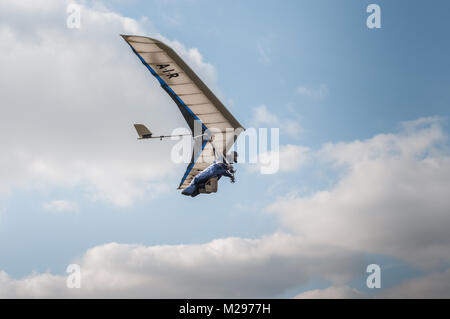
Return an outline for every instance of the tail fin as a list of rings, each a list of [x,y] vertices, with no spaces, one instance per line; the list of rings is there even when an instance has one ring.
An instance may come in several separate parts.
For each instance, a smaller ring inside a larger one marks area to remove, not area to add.
[[[134,126],[139,136],[139,139],[151,138],[152,137],[152,133],[145,125],[141,124],[134,124]]]

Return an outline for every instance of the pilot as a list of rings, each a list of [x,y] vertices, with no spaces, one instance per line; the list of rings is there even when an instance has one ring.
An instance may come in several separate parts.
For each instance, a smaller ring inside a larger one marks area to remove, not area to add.
[[[214,162],[204,170],[196,176],[194,177],[189,186],[182,191],[182,194],[185,195],[195,197],[200,193],[199,188],[204,188],[205,183],[212,178],[217,178],[218,180],[223,176],[229,177],[232,183],[234,183],[235,179],[234,175],[235,171],[231,163],[224,157],[221,161],[216,161]],[[237,159],[238,155],[234,150],[231,154],[234,163],[237,163]]]

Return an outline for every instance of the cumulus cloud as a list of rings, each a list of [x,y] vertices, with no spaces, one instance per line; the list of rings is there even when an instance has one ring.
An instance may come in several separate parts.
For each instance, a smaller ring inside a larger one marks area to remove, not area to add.
[[[279,125],[279,120],[277,116],[272,113],[268,110],[266,105],[261,105],[253,109],[253,122],[257,125],[270,125],[274,126],[275,125]]]
[[[280,172],[291,172],[296,170],[306,162],[308,158],[309,148],[303,146],[289,144],[283,145],[280,149],[279,155],[280,161]]]
[[[348,286],[333,286],[323,289],[318,289],[306,291],[294,297],[300,299],[351,299],[370,298],[393,299],[401,298],[412,299],[421,299],[425,298],[442,299],[450,298],[450,269],[447,270],[439,272],[435,272],[419,277],[407,280],[395,286],[369,294]]]
[[[270,164],[274,169],[273,173],[279,173],[293,172],[300,168],[306,163],[310,156],[310,149],[304,146],[289,144],[280,146],[279,151],[269,151],[259,154],[259,159],[256,165],[249,166],[249,170],[253,172],[261,171],[262,168],[266,167]],[[278,166],[273,163],[277,161]]]
[[[298,120],[294,120],[286,118],[281,118],[269,111],[266,105],[263,104],[253,109],[251,124],[257,127],[276,127],[280,128],[281,132],[288,135],[292,137],[297,137],[302,130]]]
[[[81,268],[81,289],[66,289],[65,277],[48,274],[34,274],[22,279],[12,279],[4,272],[0,272],[0,297],[7,298],[46,297],[99,297],[208,298],[220,297],[229,298],[272,297],[282,293],[287,289],[306,283],[310,277],[320,276],[338,284],[342,284],[351,278],[354,272],[361,268],[362,260],[351,252],[327,246],[313,245],[304,242],[301,238],[286,234],[278,233],[258,239],[226,238],[199,245],[148,246],[111,243],[90,249],[79,261]]]
[[[438,119],[428,118],[402,124],[400,132],[393,134],[380,134],[367,140],[324,145],[316,154],[344,173],[330,190],[319,191],[309,196],[291,196],[280,199],[268,208],[279,217],[284,227],[291,234],[280,232],[257,239],[231,238],[218,239],[204,244],[151,246],[110,243],[89,249],[78,261],[82,270],[82,289],[65,289],[65,277],[49,274],[33,274],[23,279],[13,279],[4,272],[0,273],[0,297],[191,297],[275,297],[304,285],[312,278],[320,278],[332,282],[329,288],[304,292],[297,298],[364,298],[369,296],[345,285],[363,274],[366,266],[364,256],[371,253],[397,257],[417,267],[434,272],[421,278],[416,278],[379,293],[376,297],[405,297],[448,296],[448,271],[440,272],[438,268],[449,264],[449,241],[448,230],[450,226],[448,190],[450,181],[450,163],[446,150],[442,144],[446,139]]]
[[[0,159],[0,194],[6,194],[17,188],[39,189],[53,187],[73,188],[78,186],[94,200],[100,200],[120,206],[128,206],[138,199],[149,198],[168,189],[165,179],[175,172],[180,175],[186,167],[176,167],[169,161],[171,142],[162,144],[138,142],[132,124],[144,122],[155,131],[169,134],[174,127],[186,126],[176,107],[130,50],[119,34],[123,33],[153,36],[165,40],[198,72],[199,76],[214,87],[217,76],[213,65],[203,62],[203,57],[197,49],[185,47],[177,41],[169,41],[159,34],[149,22],[144,19],[138,21],[107,10],[97,3],[90,7],[83,5],[81,11],[82,29],[69,29],[66,25],[66,5],[70,2],[58,1],[46,1],[44,6],[16,1],[2,1],[0,5],[0,67],[2,74],[0,81],[0,95],[2,99],[2,115],[0,119],[0,143],[2,147],[2,155]]]
[[[450,188],[450,158],[441,143],[446,140],[438,119],[428,118],[403,124],[402,130],[397,134],[381,134],[367,140],[325,145],[318,154],[318,158],[324,158],[345,172],[336,185],[329,190],[319,191],[310,196],[301,197],[281,198],[267,209],[277,214],[284,225],[311,240],[376,254],[394,256],[424,269],[450,262],[450,200],[447,193]]]
[[[381,294],[380,297],[385,298],[411,298],[415,299],[426,298],[449,298],[450,294],[450,268],[445,271],[432,273],[418,278],[414,278],[388,289]]]

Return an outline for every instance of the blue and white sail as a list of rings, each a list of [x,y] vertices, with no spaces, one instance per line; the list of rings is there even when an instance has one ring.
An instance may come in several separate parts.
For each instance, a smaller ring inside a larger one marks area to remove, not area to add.
[[[195,122],[200,123],[202,134],[208,132],[208,138],[200,140],[200,147],[194,147],[195,151],[178,188],[183,189],[188,186],[194,177],[212,163],[216,157],[216,151],[220,154],[226,154],[232,146],[240,132],[244,130],[242,126],[204,83],[180,57],[173,49],[160,41],[152,38],[130,35],[122,35],[125,41],[129,44],[133,51],[150,72],[159,82],[161,86],[175,102],[194,135]],[[219,144],[221,149],[216,149]]]

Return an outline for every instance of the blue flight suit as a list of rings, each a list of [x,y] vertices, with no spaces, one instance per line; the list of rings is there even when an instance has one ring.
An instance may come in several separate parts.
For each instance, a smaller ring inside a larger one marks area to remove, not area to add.
[[[234,182],[234,176],[232,173],[232,166],[226,164],[222,162],[214,162],[200,173],[194,177],[189,186],[182,191],[183,195],[195,197],[199,194],[199,188],[204,187],[205,183],[211,178],[216,177],[219,179],[223,176],[230,177],[232,182]]]

